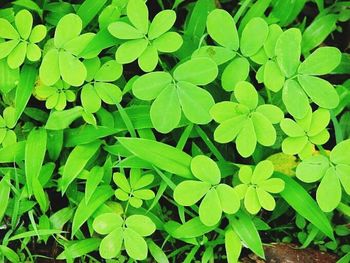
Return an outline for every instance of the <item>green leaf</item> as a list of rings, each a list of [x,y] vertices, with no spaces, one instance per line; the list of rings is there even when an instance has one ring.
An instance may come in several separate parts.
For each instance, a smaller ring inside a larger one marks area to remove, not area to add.
[[[297,166],[296,173],[297,178],[304,182],[310,183],[313,182],[317,181],[323,177],[329,167],[329,161],[325,156],[321,155],[316,155],[318,156],[313,156],[304,160]]]
[[[241,81],[237,83],[237,84],[234,91],[234,94],[238,102],[246,106],[251,110],[256,108],[258,103],[258,94],[254,86],[250,83],[246,81]]]
[[[237,30],[234,19],[232,17],[227,11],[220,9],[215,9],[209,13],[206,24],[208,33],[212,39],[220,45],[226,48],[237,51],[239,47],[239,40]]]
[[[124,241],[125,248],[128,255],[132,258],[136,260],[142,260],[146,259],[148,250],[147,244],[145,240],[135,231],[129,228],[126,228],[123,233]]]
[[[68,110],[60,111],[52,111],[46,123],[45,128],[49,130],[62,130],[68,128],[71,123],[78,118],[82,116],[83,108],[79,106],[77,106]]]
[[[319,207],[316,203],[303,187],[291,178],[281,173],[276,172],[275,177],[279,178],[285,181],[285,188],[280,194],[285,201],[298,213],[314,225],[328,237],[334,240],[333,230],[331,225],[325,214],[321,211]]]
[[[40,128],[38,129],[33,129],[28,135],[26,143],[25,152],[25,171],[28,193],[30,196],[33,192],[33,182],[34,178],[38,179],[44,160],[46,150],[47,138],[47,134],[46,129]]]
[[[2,74],[0,78],[0,91],[5,94],[7,93],[11,90],[16,87],[20,77],[19,71],[20,72],[18,68],[16,69],[11,69],[8,65],[5,59],[1,59],[0,62],[0,72],[2,72]],[[1,47],[1,43],[0,45]]]
[[[122,42],[118,39],[114,37],[108,32],[107,28],[104,28],[97,32],[93,38],[89,43],[79,55],[80,57],[87,58],[95,58],[102,50],[113,46]]]
[[[336,24],[338,17],[336,14],[329,14],[321,16],[320,16],[313,21],[310,26],[307,27],[304,32],[302,38],[302,51],[304,54],[308,52],[315,47],[319,46],[327,37],[328,35],[336,29]]]
[[[8,174],[4,176],[3,176],[0,182],[0,197],[2,201],[0,207],[0,222],[2,222],[3,216],[4,216],[8,206],[8,202],[10,197],[10,189],[11,184],[10,179],[10,175]]]
[[[34,67],[30,65],[24,65],[21,70],[19,83],[18,83],[16,91],[15,100],[16,118],[16,122],[20,117],[26,107],[27,104],[31,96],[36,79],[37,75],[37,69]]]
[[[148,9],[144,1],[142,0],[130,0],[128,3],[126,12],[129,19],[132,24],[140,31],[145,35],[148,31],[148,22],[149,24],[148,17]]]
[[[158,52],[156,48],[152,45],[149,45],[141,55],[138,60],[138,64],[141,69],[146,72],[150,72],[154,70],[156,67],[158,63],[159,58],[158,57]]]
[[[101,99],[101,100],[107,104],[109,104],[113,105],[117,104],[121,101],[122,97],[122,92],[118,86],[114,84],[110,83],[100,82],[96,82],[94,86],[96,92]]]
[[[72,259],[81,257],[87,254],[97,250],[100,244],[101,240],[97,238],[89,238],[87,239],[81,240],[74,242],[72,242],[72,244],[67,246],[62,253],[57,256],[57,259],[60,260],[68,259],[68,258]]]
[[[256,145],[257,140],[253,122],[252,121],[251,119],[247,119],[244,124],[242,128],[238,134],[236,141],[236,146],[237,150],[241,156],[246,158],[247,157],[251,156],[254,152]]]
[[[112,82],[118,79],[122,74],[123,67],[114,60],[109,60],[101,66],[94,77],[94,80],[104,82]]]
[[[153,19],[150,25],[148,33],[148,38],[151,40],[155,39],[162,35],[171,29],[171,28],[174,24],[176,19],[176,12],[172,10],[164,10],[160,12],[156,14],[156,15]]]
[[[178,227],[174,232],[170,234],[176,238],[192,238],[201,236],[214,229],[215,227],[209,227],[203,224],[200,219],[199,217],[194,217],[188,221]],[[167,222],[170,223],[171,221]]]
[[[258,112],[254,112],[253,114],[252,112],[252,119],[257,140],[261,145],[266,146],[271,146],[275,143],[277,135],[276,136],[276,131],[269,119],[267,118],[262,114]]]
[[[121,227],[116,229],[109,234],[104,238],[101,240],[99,251],[102,258],[106,259],[110,259],[115,257],[119,254],[122,247],[123,239],[123,231]]]
[[[322,211],[326,212],[330,212],[334,210],[339,204],[341,200],[342,192],[341,185],[339,180],[337,176],[336,170],[332,167],[330,167],[326,172],[323,178],[322,179],[320,184],[317,189],[316,196],[317,203],[318,203]]]
[[[87,71],[84,65],[78,58],[73,56],[71,53],[64,51],[60,51],[59,54],[59,69],[63,80],[72,86],[81,86],[84,82],[87,76]]]
[[[249,62],[246,58],[240,57],[233,59],[228,65],[227,65],[222,74],[221,79],[221,83],[224,90],[229,91],[233,91],[238,82],[246,80],[249,74],[250,66]]]
[[[290,79],[285,82],[285,84],[282,93],[282,100],[286,107],[288,112],[294,117],[300,119],[304,118],[310,108],[308,98],[304,91],[297,81]]]
[[[264,49],[268,57],[271,58],[275,56],[275,48],[277,40],[279,37],[283,32],[283,31],[279,25],[275,24],[271,24],[270,26],[269,24],[269,31],[268,36],[264,44]]]
[[[103,213],[95,218],[93,222],[93,229],[98,233],[102,235],[105,235],[110,233],[114,230],[122,226],[124,222],[124,221],[121,216],[115,213]]]
[[[272,124],[274,124],[281,123],[279,122],[283,119],[284,115],[283,111],[278,107],[274,105],[270,104],[264,104],[257,107],[256,112],[263,114]]]
[[[209,113],[211,107],[215,104],[214,100],[209,92],[191,83],[185,81],[181,81],[177,83],[177,95],[183,112],[187,119],[193,123],[200,124],[206,124],[210,122],[212,118]]]
[[[68,187],[84,168],[87,163],[98,150],[101,144],[101,141],[95,141],[91,143],[84,145],[79,145],[74,148],[68,157],[68,158],[64,167],[61,184],[62,194],[66,191]]]
[[[198,155],[194,157],[193,158],[191,162],[191,170],[194,176],[198,179],[204,182],[210,183],[211,185],[215,185],[219,183],[221,178],[221,174],[219,168],[215,162],[210,158],[204,155]]]
[[[125,221],[126,226],[131,229],[132,229],[140,235],[144,237],[149,236],[155,232],[156,228],[156,227],[154,223],[149,217],[142,215],[130,215]]]
[[[25,59],[27,50],[27,43],[23,42],[20,42],[11,52],[8,57],[7,60],[9,67],[13,69],[20,67],[23,63]]]
[[[199,207],[199,215],[200,219],[204,225],[209,226],[213,226],[217,224],[220,220],[222,215],[222,210],[220,200],[217,192],[216,189],[210,189],[203,199]]]
[[[32,186],[34,195],[39,205],[42,212],[44,213],[48,210],[49,206],[49,201],[43,188],[38,178],[34,177],[32,179]]]
[[[140,99],[145,100],[152,100],[156,98],[161,92],[161,91],[171,83],[172,79],[171,75],[169,73],[165,72],[156,71],[154,72],[148,73],[140,77],[133,83],[133,87],[132,90],[135,96]]]
[[[100,11],[105,5],[107,2],[107,0],[98,1],[92,0],[86,0],[80,5],[77,11],[77,15],[81,18],[82,22],[82,28],[85,28],[93,19]]]
[[[264,251],[263,249],[261,240],[258,232],[254,223],[248,214],[240,210],[236,214],[231,216],[231,215],[228,216],[230,223],[230,224],[233,228],[235,232],[239,237],[242,242],[247,245],[247,247],[260,257],[264,259],[265,257]]]
[[[82,21],[81,19],[78,15],[71,13],[62,17],[59,21],[56,28],[54,38],[54,43],[56,48],[62,48],[64,44],[80,35],[82,28]]]
[[[260,211],[261,207],[257,194],[256,189],[254,186],[249,186],[244,197],[244,205],[246,209],[250,214],[254,215],[258,213]]]
[[[42,25],[36,25],[31,32],[31,33],[29,37],[29,42],[32,43],[37,43],[43,40],[45,37],[47,33],[47,29],[46,26]]]
[[[150,111],[150,116],[155,129],[162,133],[168,133],[177,127],[180,121],[181,117],[181,109],[177,91],[175,87],[171,84],[161,91],[159,95],[152,104]],[[146,86],[141,87],[146,90]]]
[[[86,111],[90,113],[94,113],[98,111],[101,107],[101,100],[96,92],[94,88],[91,84],[88,84],[84,85],[81,91],[81,102],[84,109]]]
[[[39,75],[42,82],[48,86],[52,86],[53,85],[58,81],[60,77],[59,58],[59,53],[57,49],[50,49],[43,58],[42,62],[39,69]]]
[[[303,128],[297,124],[294,120],[287,118],[286,118],[281,121],[280,126],[283,131],[287,135],[291,137],[297,137],[304,136],[305,134],[305,132]]]
[[[148,45],[148,41],[144,39],[134,39],[136,40],[131,40],[124,43],[119,46],[116,52],[115,57],[117,62],[121,64],[125,64],[130,63],[136,60],[144,52]]]
[[[0,163],[12,163],[18,161],[24,160],[24,153],[25,145],[25,141],[20,141],[22,142],[17,142],[13,144],[8,145],[0,149]]]
[[[241,241],[238,235],[230,228],[225,232],[225,247],[227,259],[228,263],[234,263],[238,262],[239,258],[241,253],[242,245]]]
[[[299,75],[298,80],[300,84],[304,90],[314,103],[315,103],[319,106],[324,108],[331,109],[335,108],[339,103],[339,97],[336,91],[332,85],[327,81],[317,77],[310,76]]]
[[[223,122],[215,129],[214,134],[214,140],[220,143],[227,143],[233,141],[240,132],[244,125],[244,121],[246,120],[246,116],[240,115],[235,117],[234,117],[227,120]]]
[[[301,34],[300,30],[295,28],[291,28],[283,32],[279,37],[276,43],[275,50],[275,54],[277,58],[277,62],[281,70],[284,74],[288,78],[293,76],[296,72],[300,62],[301,46]]]
[[[225,184],[219,184],[216,188],[217,193],[219,197],[220,202],[223,212],[227,213],[228,214],[233,214],[237,212],[239,210],[240,206],[240,201],[238,196],[233,188]]]
[[[32,28],[33,22],[33,18],[31,14],[28,10],[24,9],[23,9],[17,13],[15,17],[15,24],[18,31],[22,39],[26,40],[29,38]]]
[[[298,73],[302,74],[311,75],[323,75],[327,74],[331,72],[340,64],[341,58],[341,52],[337,48],[331,47],[321,47],[317,49],[303,61],[300,65],[298,69]]]
[[[332,150],[330,154],[330,160],[334,163],[339,164],[350,165],[350,159],[348,154],[348,150],[350,146],[350,139],[347,139],[337,144]]]
[[[134,27],[124,22],[119,21],[111,23],[108,27],[108,31],[110,32],[110,34],[117,38],[125,40],[138,39],[142,38],[143,36],[143,34],[138,30]]]
[[[148,245],[149,251],[152,256],[156,261],[156,262],[161,263],[169,263],[167,256],[159,246],[150,239],[146,241]]]
[[[276,205],[275,201],[272,195],[267,192],[263,189],[259,187],[256,190],[257,196],[260,204],[262,208],[266,209],[264,210],[272,211],[275,209]]]
[[[324,130],[325,130],[329,123],[330,119],[330,114],[329,110],[321,108],[318,109],[312,113],[311,123],[310,124],[310,128],[307,133],[309,137],[310,136],[315,136],[322,132]]]
[[[20,261],[19,257],[15,251],[10,248],[3,245],[0,245],[0,250],[1,254],[5,256],[9,261],[13,263],[20,262]]]
[[[177,51],[183,44],[183,40],[180,34],[176,32],[167,32],[165,33],[153,41],[152,44],[158,51],[166,53],[171,53]]]
[[[166,144],[150,140],[137,138],[133,138],[119,137],[118,140],[123,146],[136,156],[144,160],[149,162],[158,167],[166,171],[189,179],[193,178],[190,169],[191,157],[184,152]]]
[[[259,50],[263,45],[267,38],[269,30],[268,25],[265,21],[265,20],[259,17],[253,17],[247,24],[244,28],[242,32],[240,43],[240,47],[241,51],[244,56],[251,56],[257,53]]]
[[[213,81],[218,75],[218,70],[217,66],[214,61],[208,58],[202,57],[204,58],[195,58],[185,62],[177,67],[174,71],[173,76],[178,81],[184,81],[189,82],[196,85],[206,85]]]
[[[277,63],[270,60],[265,64],[264,69],[264,83],[266,87],[272,91],[277,92],[283,87],[285,80],[285,78],[280,69]]]
[[[9,21],[3,18],[0,18],[0,37],[4,39],[17,39],[19,38],[19,34],[18,33],[12,25],[11,25]]]
[[[236,56],[236,52],[223,47],[217,46],[202,46],[193,52],[192,57],[192,58],[201,57],[208,57],[215,61],[216,64],[219,65],[223,64],[231,60]]]
[[[107,186],[102,186],[98,187],[92,196],[90,202],[86,204],[85,198],[82,199],[79,204],[74,215],[72,225],[72,236],[74,236],[79,229],[91,216],[97,209],[111,197],[114,193],[114,192],[109,185]]]
[[[175,188],[173,196],[174,196],[174,200],[179,204],[183,206],[191,206],[198,202],[210,189],[211,186],[210,183],[190,180],[185,180],[187,181],[182,182]]]
[[[95,191],[96,189],[103,179],[104,174],[104,170],[103,167],[97,166],[96,166],[92,168],[89,174],[86,182],[85,195],[85,199],[87,203],[90,201],[91,197]]]

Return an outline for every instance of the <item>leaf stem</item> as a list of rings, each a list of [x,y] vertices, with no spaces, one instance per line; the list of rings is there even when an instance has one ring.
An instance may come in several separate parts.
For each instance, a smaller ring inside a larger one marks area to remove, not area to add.
[[[197,132],[207,146],[218,160],[219,161],[225,161],[225,158],[223,156],[213,143],[209,138],[205,132],[198,126],[195,127],[195,128]]]
[[[335,136],[336,142],[337,144],[344,140],[343,134],[339,123],[334,113],[334,111],[330,110],[330,114],[333,125],[335,132]]]

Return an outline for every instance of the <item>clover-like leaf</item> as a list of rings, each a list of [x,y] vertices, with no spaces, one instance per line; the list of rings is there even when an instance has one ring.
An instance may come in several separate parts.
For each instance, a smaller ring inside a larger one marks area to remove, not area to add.
[[[298,69],[298,73],[302,74],[311,75],[324,75],[329,73],[338,66],[341,60],[341,52],[337,48],[331,47],[321,47],[317,49],[303,61],[300,65]]]
[[[233,50],[238,50],[239,44],[239,40],[236,25],[234,20],[230,14],[226,11],[221,9],[215,9],[209,13],[206,24],[208,33],[212,39],[220,45],[226,48]]]
[[[210,122],[212,118],[209,113],[211,107],[215,104],[214,100],[209,92],[191,83],[184,81],[179,81],[177,84],[177,91],[176,95],[181,105],[182,110],[187,119],[194,123],[201,124],[206,124]]]
[[[298,119],[304,118],[310,108],[309,104],[309,100],[305,92],[298,82],[292,79],[288,79],[285,83],[282,93],[282,99],[289,113],[296,118],[300,118]]]
[[[161,91],[160,93],[152,104],[150,112],[151,121],[154,126],[158,131],[163,133],[167,133],[171,131],[178,126],[181,118],[181,110],[180,103],[177,91],[171,83],[170,85]],[[160,86],[157,87],[161,88]]]
[[[211,185],[215,185],[219,183],[221,178],[221,174],[219,169],[216,163],[210,158],[206,156],[202,155],[198,155],[193,158],[191,162],[191,170],[194,176],[198,179],[204,182],[210,183]]]
[[[210,190],[211,184],[207,182],[196,181],[192,180],[187,180],[183,182],[182,182],[175,188],[174,193],[174,200],[179,204],[185,206],[190,206],[196,203]]]
[[[96,232],[102,235],[105,235],[110,233],[114,230],[122,226],[123,222],[123,219],[118,214],[114,213],[104,213],[96,217],[96,218],[93,223],[93,227]]]
[[[295,28],[291,28],[283,32],[279,37],[276,43],[275,50],[275,54],[277,58],[277,61],[281,70],[287,78],[291,77],[295,74],[300,63],[301,45],[301,41],[302,39],[300,30]]]
[[[164,10],[155,15],[150,25],[148,33],[148,36],[150,40],[156,39],[171,29],[171,28],[174,24],[176,19],[176,15],[175,11],[171,10]]]
[[[207,226],[212,226],[216,224],[220,221],[222,214],[222,209],[218,193],[217,193],[216,189],[210,189],[203,199],[199,207],[199,216],[203,224]]]
[[[334,210],[339,204],[340,203],[342,194],[341,185],[337,176],[335,169],[333,167],[329,167],[331,168],[328,168],[323,177],[320,184],[317,189],[316,195],[316,199],[321,209],[325,212],[330,212]]]
[[[234,94],[239,103],[244,105],[251,109],[251,110],[256,108],[258,104],[258,94],[253,85],[248,82],[244,81],[241,81],[237,83],[237,84],[234,91]]]
[[[317,77],[302,75],[298,75],[298,81],[306,93],[311,99],[315,103],[319,106],[324,108],[331,109],[335,108],[339,103],[339,97],[336,91],[332,85],[327,81]]]
[[[111,233],[110,233],[104,238],[102,240],[100,244],[99,251],[101,257],[107,259],[111,259],[117,256],[120,252],[122,247],[123,241],[123,231],[121,227],[114,229]]]
[[[145,100],[152,100],[156,98],[161,92],[164,89],[171,83],[172,79],[171,75],[166,72],[156,71],[154,72],[148,73],[140,77],[133,83],[133,87],[132,90],[135,96],[140,99]]]
[[[247,59],[242,57],[238,57],[240,58],[236,58],[229,63],[224,70],[221,77],[221,83],[224,90],[229,91],[233,91],[238,82],[246,80],[249,74],[250,66],[250,65]]]
[[[313,156],[305,160],[304,160],[297,166],[296,173],[297,178],[301,180],[302,181],[309,183],[317,181],[323,177],[329,167],[329,161],[325,156],[321,155],[316,155],[318,156]]]
[[[210,83],[216,78],[218,74],[218,70],[217,66],[214,61],[208,58],[194,58],[179,65],[174,71],[173,75],[175,80],[180,81],[185,81],[197,85],[205,85]]]
[[[258,52],[259,50],[263,45],[267,38],[269,30],[268,25],[265,21],[265,20],[259,17],[254,17],[247,23],[242,32],[240,43],[240,47],[241,51],[244,56],[252,56]]]
[[[345,140],[336,145],[332,150],[330,154],[330,159],[333,163],[338,164],[350,165],[350,157],[349,153],[350,143],[350,139],[346,139],[348,140]]]
[[[143,215],[130,215],[125,221],[125,223],[127,227],[132,229],[140,235],[145,237],[150,235],[154,233],[156,229],[156,227],[152,220],[148,217]]]

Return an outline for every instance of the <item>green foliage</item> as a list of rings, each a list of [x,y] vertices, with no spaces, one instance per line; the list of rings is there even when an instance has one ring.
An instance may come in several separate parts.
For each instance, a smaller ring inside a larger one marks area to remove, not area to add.
[[[239,180],[243,183],[236,186],[235,189],[238,194],[240,199],[244,199],[244,205],[248,212],[252,214],[255,214],[259,212],[261,208],[263,208],[269,211],[273,211],[276,205],[275,201],[271,193],[278,193],[284,190],[284,183],[281,179],[275,178],[270,178],[274,172],[274,168],[272,162],[268,160],[258,162],[254,170],[249,166],[242,166],[239,171]]]
[[[350,168],[350,161],[349,154],[350,140],[345,140],[334,147],[332,151],[330,152],[329,157],[322,155],[312,156],[304,160],[298,166],[296,172],[296,176],[301,180],[307,183],[311,183],[321,181],[317,189],[316,196],[317,201],[321,209],[326,212],[333,211],[340,203],[342,195],[342,187],[347,195],[350,191],[350,182],[348,176]]]
[[[0,262],[38,262],[44,256],[39,248],[47,246],[52,258],[73,262],[238,262],[251,251],[260,258],[266,258],[263,243],[286,242],[299,243],[301,248],[311,246],[338,254],[341,262],[348,262],[350,250],[350,232],[347,227],[350,216],[350,144],[349,111],[350,105],[349,56],[346,52],[345,25],[350,18],[348,4],[343,1],[316,1],[312,4],[305,0],[216,1],[212,0],[184,1],[105,0],[53,1],[14,0],[1,2],[0,19],[0,236]]]

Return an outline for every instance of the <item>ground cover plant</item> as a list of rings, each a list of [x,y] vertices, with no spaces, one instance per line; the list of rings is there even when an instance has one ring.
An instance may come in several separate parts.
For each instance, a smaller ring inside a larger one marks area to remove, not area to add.
[[[267,259],[267,246],[272,243],[285,243],[332,253],[334,262],[350,263],[350,81],[349,34],[350,5],[347,1],[267,0],[218,1],[210,0],[187,1],[181,0],[80,0],[74,1],[16,0],[0,2],[0,262],[7,262],[207,262],[238,262],[253,254],[256,258]]]

